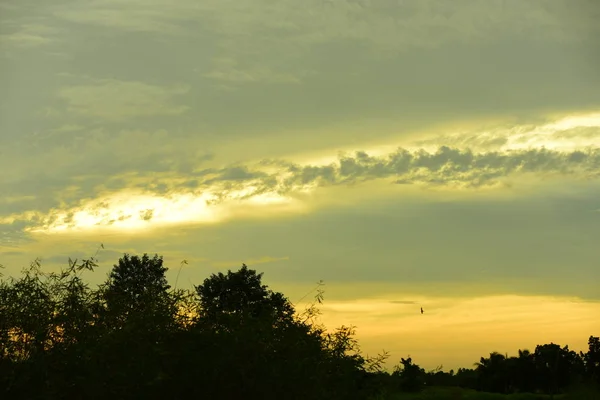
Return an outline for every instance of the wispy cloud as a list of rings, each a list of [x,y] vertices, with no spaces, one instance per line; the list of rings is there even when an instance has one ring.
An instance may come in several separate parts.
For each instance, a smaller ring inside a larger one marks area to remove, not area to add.
[[[100,26],[132,32],[159,32],[163,34],[183,32],[177,23],[187,20],[193,19],[197,12],[198,7],[193,2],[185,1],[172,2],[140,0],[127,1],[119,0],[94,0],[84,3],[71,3],[53,9],[53,14],[57,17],[78,24]]]
[[[255,259],[246,260],[238,261],[225,261],[213,262],[212,266],[219,268],[225,268],[240,267],[243,262],[251,268],[255,265],[262,264],[270,263],[289,260],[289,257],[277,257],[265,256]]]
[[[539,123],[519,124],[511,126],[507,125],[487,128],[466,129],[413,141],[414,147],[435,148],[442,144],[454,147],[469,148],[480,151],[496,150],[500,151],[525,149],[542,147],[547,149],[571,151],[577,149],[600,146],[600,113],[594,112],[585,114],[568,116],[552,120],[546,120]]]
[[[10,33],[6,33],[0,34],[0,48],[6,49],[11,47],[22,48],[34,48],[54,42],[56,39],[56,34],[61,31],[56,28],[40,24],[23,24],[16,30]]]
[[[218,81],[223,83],[225,89],[231,87],[227,85],[255,83],[261,82],[281,84],[300,84],[303,76],[311,75],[309,72],[296,73],[294,74],[287,72],[278,72],[265,65],[251,64],[247,66],[240,65],[238,60],[231,58],[217,58],[213,60],[213,69],[203,74],[204,77]]]
[[[167,34],[200,40],[210,47],[214,64],[228,63],[201,70],[202,75],[222,83],[219,88],[232,89],[231,85],[260,81],[276,83],[298,83],[307,72],[305,65],[319,66],[312,56],[327,50],[330,45],[341,45],[340,51],[351,42],[352,49],[348,56],[354,58],[357,52],[368,52],[370,57],[394,58],[401,52],[417,49],[435,49],[450,44],[477,44],[516,33],[525,35],[529,40],[576,42],[583,36],[592,37],[596,25],[583,12],[576,16],[570,3],[563,1],[539,3],[512,2],[510,8],[502,1],[475,2],[471,1],[447,2],[435,0],[414,2],[337,0],[333,1],[305,0],[300,8],[294,0],[285,0],[274,3],[264,0],[241,1],[211,0],[200,2],[189,0],[169,1],[127,0],[92,0],[52,8],[54,17],[82,26],[103,27],[113,35],[124,33],[143,33],[153,40],[162,40]],[[337,75],[345,72],[337,68]]]
[[[467,1],[449,3],[439,0],[401,3],[385,0],[374,3],[366,1],[344,0],[328,1],[308,0],[300,7],[292,0],[285,0],[274,4],[265,0],[242,1],[211,0],[200,3],[189,0],[175,2],[139,0],[94,0],[85,3],[69,4],[56,10],[54,15],[76,23],[91,24],[133,31],[180,32],[178,23],[199,18],[209,22],[207,28],[231,37],[247,37],[249,32],[254,33],[269,31],[301,41],[325,41],[333,39],[367,39],[378,44],[397,47],[418,44],[422,46],[429,46],[458,38],[478,39],[481,35],[492,35],[508,21],[514,29],[528,29],[532,23],[538,25],[543,24],[549,33],[554,32],[554,36],[573,37],[566,24],[573,21],[574,14],[569,2],[559,1],[532,4],[519,2],[512,3],[512,7],[506,7],[503,1],[489,1],[484,3]],[[572,25],[579,30],[590,29],[590,24]],[[430,18],[433,11],[438,18]]]
[[[58,96],[65,101],[69,112],[89,117],[98,117],[106,120],[119,121],[132,117],[164,115],[179,115],[184,113],[188,110],[189,106],[175,104],[174,99],[178,96],[186,94],[190,88],[183,85],[162,87],[141,82],[127,81],[122,81],[114,79],[91,79],[91,83],[64,87],[59,91]]]

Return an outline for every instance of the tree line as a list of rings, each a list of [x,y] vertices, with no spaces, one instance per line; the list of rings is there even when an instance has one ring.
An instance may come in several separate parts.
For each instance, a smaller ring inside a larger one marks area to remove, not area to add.
[[[319,287],[313,303],[301,312],[281,293],[272,291],[262,283],[262,275],[244,265],[237,271],[213,274],[191,290],[172,288],[167,281],[162,256],[124,254],[113,267],[104,283],[92,289],[81,274],[97,269],[97,258],[69,262],[61,272],[43,273],[39,259],[23,270],[20,276],[0,280],[0,399],[161,399],[165,398],[248,399],[359,399],[382,398],[391,393],[420,391],[433,386],[454,386],[498,393],[528,392],[561,393],[577,385],[600,386],[600,339],[590,335],[588,351],[579,353],[552,343],[537,346],[533,352],[519,350],[518,356],[510,357],[494,352],[472,367],[446,372],[440,368],[427,372],[408,358],[402,358],[390,373],[384,368],[387,352],[371,357],[363,355],[353,327],[343,326],[331,331],[317,322],[318,306],[323,300],[323,291]]]

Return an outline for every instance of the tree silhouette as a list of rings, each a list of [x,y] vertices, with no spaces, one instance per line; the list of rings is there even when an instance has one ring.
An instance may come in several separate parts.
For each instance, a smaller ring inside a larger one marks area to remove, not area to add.
[[[512,372],[512,381],[516,390],[520,392],[531,392],[535,390],[536,369],[535,360],[533,354],[527,349],[523,350],[519,349],[518,352],[518,357],[511,357],[513,369]]]
[[[170,398],[363,400],[393,398],[401,391],[433,390],[431,397],[436,398],[435,387],[454,386],[449,396],[461,396],[461,391],[471,389],[501,393],[522,392],[543,392],[551,394],[575,390],[576,385],[600,384],[600,340],[595,336],[589,336],[587,353],[577,353],[553,343],[536,346],[535,351],[519,350],[518,355],[510,357],[494,352],[480,359],[475,368],[444,372],[441,367],[427,373],[409,358],[400,361],[391,374],[383,368],[387,353],[373,357],[362,356],[354,326],[343,326],[331,330],[316,322],[324,292],[319,288],[312,305],[300,314],[286,297],[262,284],[262,275],[244,265],[239,270],[213,274],[192,290],[172,289],[165,276],[167,269],[158,255],[131,256],[125,253],[113,267],[104,283],[93,289],[84,281],[82,274],[97,267],[96,258],[69,261],[68,267],[57,273],[43,273],[38,259],[22,272],[21,276],[0,280],[0,399],[159,399]],[[592,399],[594,391],[582,397]]]
[[[140,396],[153,397],[156,393],[156,387],[162,377],[162,357],[165,345],[172,339],[172,332],[176,329],[175,318],[177,306],[169,292],[170,286],[167,282],[165,275],[167,268],[163,266],[163,258],[156,255],[151,259],[146,253],[141,257],[125,254],[113,268],[105,284],[101,286],[96,307],[98,315],[96,326],[96,341],[87,345],[96,348],[93,361],[104,368],[104,373],[94,379],[106,388],[110,395],[125,399]],[[98,373],[100,369],[94,369],[89,373]]]
[[[181,332],[174,342],[196,350],[188,354],[191,358],[200,353],[210,360],[210,368],[176,351],[180,355],[177,362],[171,365],[172,375],[186,378],[191,384],[177,387],[183,395],[195,394],[223,398],[239,398],[246,397],[268,399],[282,398],[299,399],[312,398],[317,399],[354,398],[358,395],[356,377],[363,369],[364,358],[352,351],[357,350],[357,342],[353,340],[354,330],[342,327],[332,333],[327,333],[319,327],[312,325],[295,313],[294,307],[283,294],[269,290],[261,281],[262,275],[243,264],[239,271],[213,274],[200,285],[195,287],[198,304],[198,313],[189,331]],[[214,390],[203,387],[202,392],[197,391],[198,378],[214,385]]]
[[[600,385],[600,338],[598,337],[590,336],[588,340],[588,351],[585,353],[581,353],[581,357],[584,363],[585,373],[586,377],[589,381]]]
[[[423,390],[425,382],[425,372],[422,368],[415,364],[413,364],[412,358],[408,357],[407,359],[401,358],[400,364],[395,367],[392,377],[396,378],[400,390],[408,392],[417,392]]]
[[[125,254],[113,268],[105,285],[103,295],[106,307],[106,315],[111,318],[111,323],[120,325],[126,321],[132,322],[141,318],[155,322],[157,316],[163,316],[169,314],[169,296],[168,291],[170,287],[165,276],[167,268],[163,266],[163,259],[156,254],[152,259],[146,254],[140,257]]]
[[[229,328],[246,323],[251,323],[251,320],[266,320],[272,324],[291,323],[294,309],[290,302],[280,293],[273,292],[261,283],[262,274],[258,274],[243,264],[240,270],[236,272],[229,271],[226,275],[222,273],[214,274],[201,285],[195,287],[200,303],[200,312],[199,319],[203,322],[209,323],[216,329]]]
[[[544,392],[551,394],[558,393],[573,383],[575,377],[581,373],[583,369],[582,361],[574,351],[570,351],[567,345],[563,349],[559,344],[549,343],[551,344],[537,345],[533,355],[535,362],[537,371],[538,385]]]
[[[506,393],[510,392],[510,385],[511,387],[510,377],[508,372],[507,357],[497,352],[491,352],[488,358],[482,357],[476,365],[476,370],[478,373],[478,389],[498,393]]]

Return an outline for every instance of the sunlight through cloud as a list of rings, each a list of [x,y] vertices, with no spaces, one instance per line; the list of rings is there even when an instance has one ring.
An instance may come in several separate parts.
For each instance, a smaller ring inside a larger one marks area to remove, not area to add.
[[[92,200],[79,207],[66,210],[55,210],[43,219],[43,223],[27,230],[33,233],[39,232],[56,233],[71,231],[82,231],[98,229],[105,229],[121,231],[133,231],[167,225],[213,223],[224,220],[234,214],[239,214],[246,209],[257,211],[256,207],[270,206],[271,211],[283,211],[291,209],[274,208],[271,206],[288,206],[293,205],[291,199],[271,193],[266,193],[246,198],[253,191],[251,187],[231,194],[227,201],[213,204],[217,196],[208,192],[200,193],[193,193],[173,194],[167,197],[139,192],[130,191],[115,193]]]

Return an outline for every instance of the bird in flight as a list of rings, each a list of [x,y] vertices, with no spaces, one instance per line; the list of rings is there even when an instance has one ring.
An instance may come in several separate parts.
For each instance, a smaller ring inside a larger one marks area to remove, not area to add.
[[[421,314],[425,313],[424,312],[423,308],[421,306]]]

